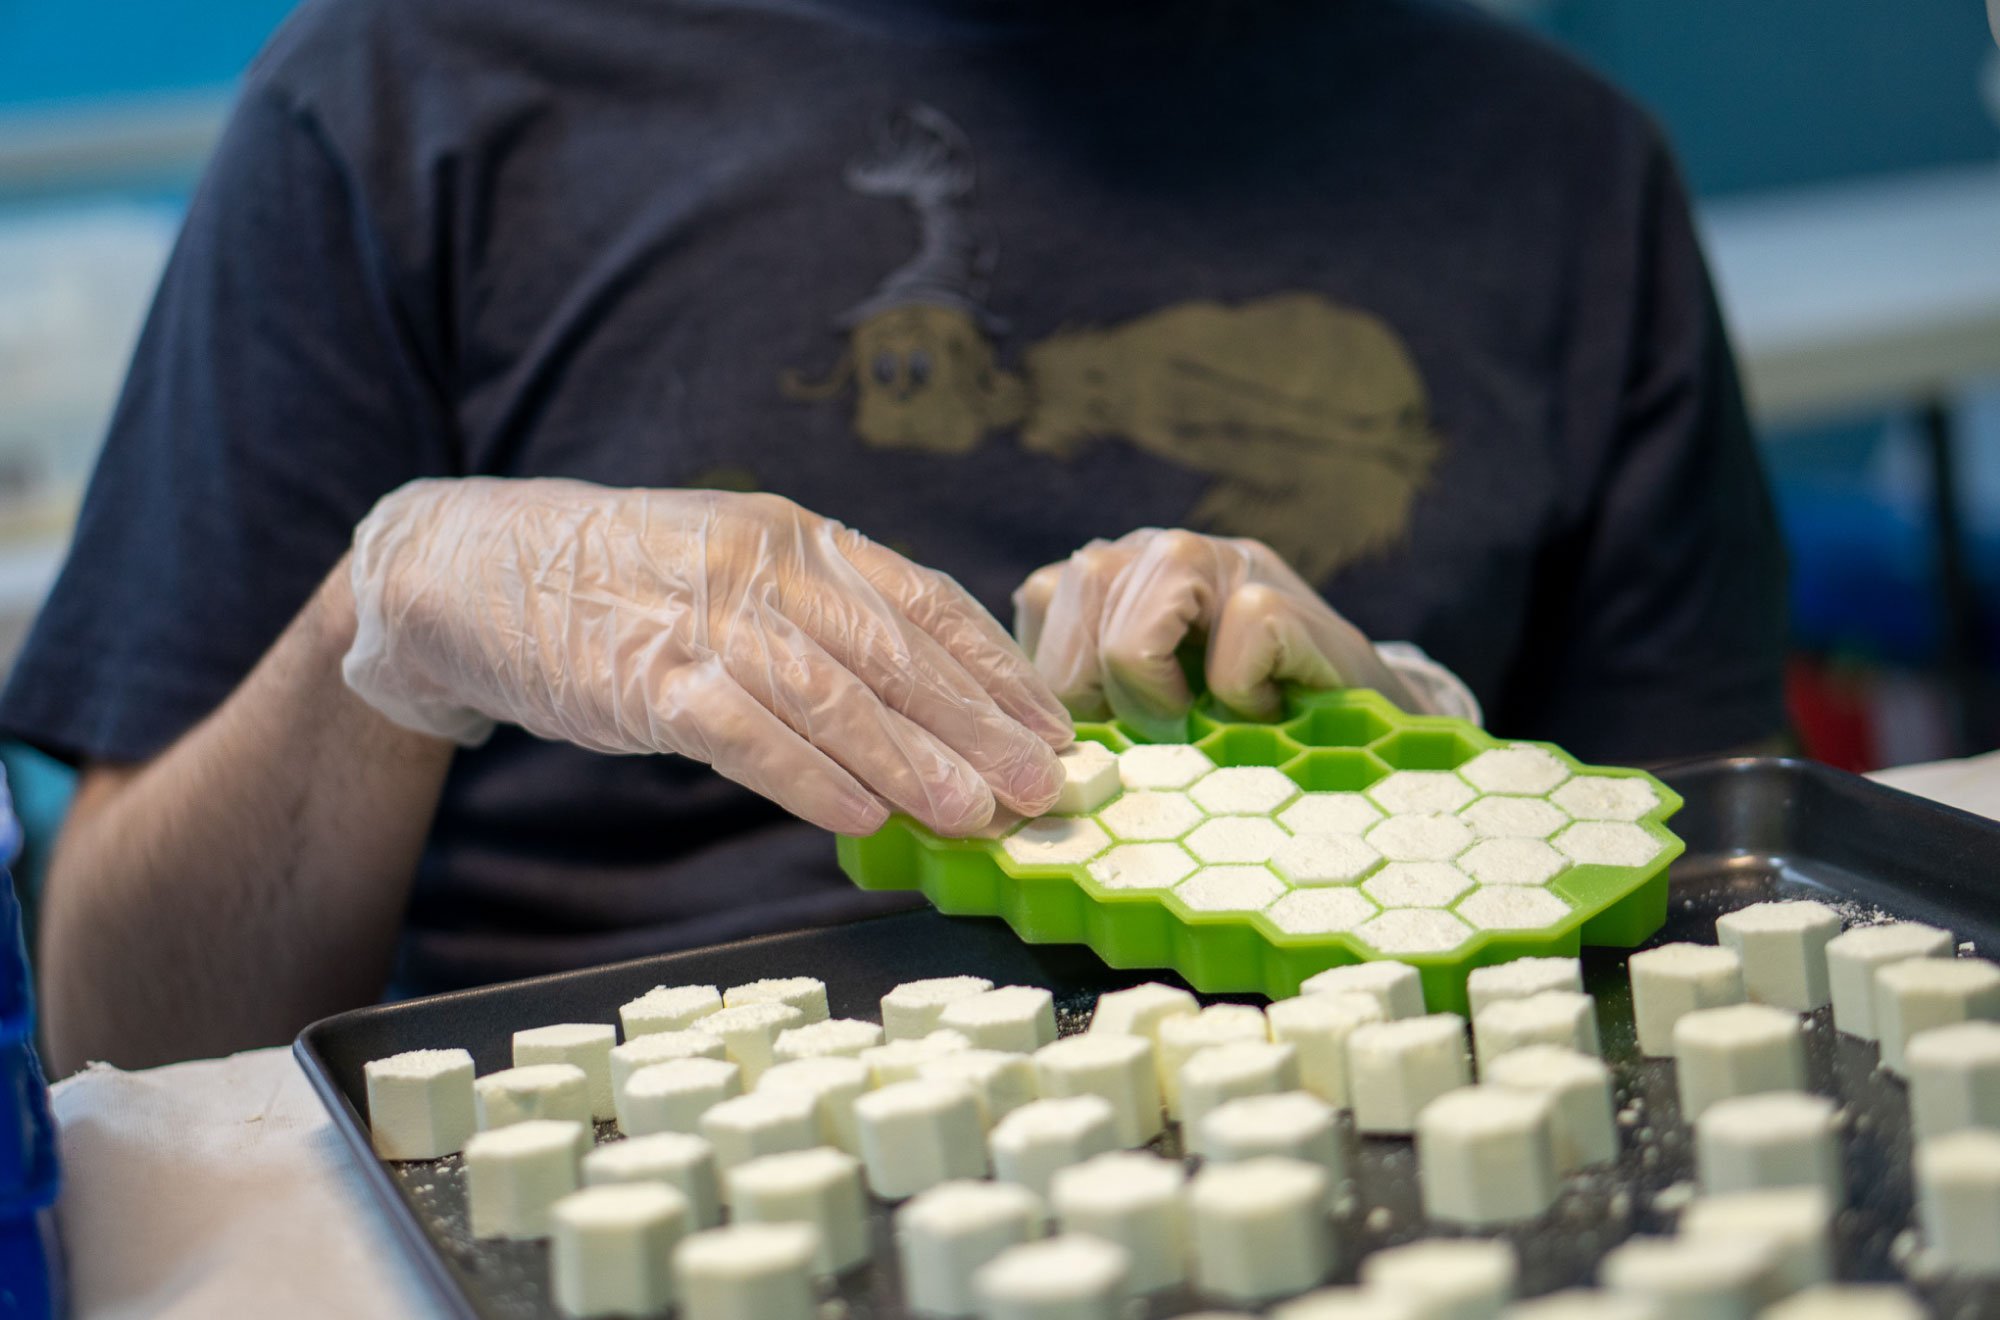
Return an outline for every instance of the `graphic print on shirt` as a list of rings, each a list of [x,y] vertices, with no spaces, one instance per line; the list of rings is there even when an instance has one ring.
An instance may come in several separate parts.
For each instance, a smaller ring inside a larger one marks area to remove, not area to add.
[[[1069,459],[1091,444],[1121,441],[1212,480],[1183,522],[1199,530],[1265,540],[1311,582],[1400,539],[1440,453],[1424,384],[1400,336],[1379,318],[1308,291],[1281,292],[1231,305],[1204,300],[1175,304],[1117,326],[1063,329],[1024,349],[1017,372],[1003,367],[996,344],[1009,327],[982,301],[997,249],[979,233],[971,204],[975,175],[968,139],[945,115],[920,104],[893,113],[843,175],[850,190],[908,205],[918,222],[918,252],[840,319],[848,349],[824,380],[786,371],[781,389],[796,401],[824,401],[854,390],[854,430],[870,446],[959,454],[973,450],[991,434],[1013,432],[1028,451]]]

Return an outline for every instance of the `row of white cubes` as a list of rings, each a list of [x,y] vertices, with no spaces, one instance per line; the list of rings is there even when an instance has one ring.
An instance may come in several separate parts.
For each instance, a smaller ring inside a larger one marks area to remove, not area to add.
[[[1720,946],[1670,945],[1631,956],[1629,967],[1639,1044],[1644,1054],[1673,1056],[1683,1117],[1695,1125],[1699,1177],[1704,1187],[1819,1184],[1839,1201],[1841,1164],[1835,1106],[1808,1090],[1802,1015],[1830,1005],[1836,1030],[1878,1043],[1881,1066],[1909,1086],[1920,1226],[1931,1268],[1981,1276],[2000,1274],[2000,965],[1957,954],[1952,933],[1919,923],[1885,923],[1842,931],[1838,914],[1814,901],[1753,904],[1716,920]]]
[[[1261,1018],[1254,1010],[1236,1010],[1233,1015],[1226,1006],[1194,1018],[1191,999],[1166,1016],[1192,1018],[1187,1022],[1167,1030],[1166,1034],[1170,1041],[1177,1041],[1176,1053],[1182,1050],[1199,1050],[1205,1044],[1236,1039],[1242,1026],[1247,1024],[1240,1014],[1245,1013]],[[1379,965],[1375,968],[1341,969],[1325,980],[1344,983],[1351,989],[1360,979],[1381,978],[1374,991],[1374,996],[1383,1009],[1406,1011],[1411,1007],[1421,1008],[1420,990],[1410,969]],[[1213,1072],[1214,1082],[1201,1085],[1218,1085],[1226,1090],[1232,1085],[1244,1085],[1244,1079],[1236,1074],[1247,1072],[1247,1076],[1265,1080],[1249,1084],[1261,1086],[1276,1085],[1284,1077],[1281,1069],[1274,1073],[1269,1063],[1270,1052],[1266,1051],[1263,1066],[1257,1066],[1254,1057],[1235,1059],[1235,1067],[1216,1067],[1220,1060],[1208,1060],[1205,1069],[1197,1069],[1197,1075]],[[1363,1085],[1363,1093],[1381,1098],[1388,1109],[1401,1109],[1403,1117],[1390,1117],[1372,1126],[1374,1130],[1407,1130],[1409,1125],[1408,1112],[1413,1107],[1412,1100],[1422,1088],[1421,1078],[1416,1088],[1406,1084],[1385,1088]],[[1473,988],[1476,1000],[1482,992],[1481,979],[1486,978],[1497,984],[1504,978],[1519,982],[1514,988],[1514,993],[1522,993],[1535,987],[1521,980],[1523,972],[1533,976],[1537,970],[1530,964],[1517,964],[1507,968],[1488,969],[1476,976]],[[1441,1041],[1446,1035],[1438,1029],[1449,1026],[1449,1037],[1457,1042],[1462,1069],[1462,1024],[1444,1022],[1433,1019],[1425,1029],[1414,1032],[1407,1043],[1414,1044],[1422,1037],[1437,1036]],[[1454,1131],[1465,1125],[1451,1121],[1452,1107],[1444,1107],[1435,1126],[1445,1132],[1428,1143],[1437,1149],[1449,1145]],[[1341,1050],[1327,1051],[1317,1051],[1322,1068],[1337,1071],[1341,1061]],[[1388,1070],[1393,1077],[1398,1067],[1415,1061],[1406,1050],[1392,1048],[1386,1052],[1395,1057]],[[1498,1054],[1501,1047],[1490,1045],[1487,1023],[1480,1025],[1481,1055]],[[1302,1014],[1301,1022],[1326,1011],[1329,1005],[1324,1002],[1293,1010],[1295,1014]],[[1466,1097],[1461,1106],[1464,1118],[1472,1119],[1476,1108],[1490,1108],[1490,1105],[1474,1106],[1471,1097]],[[1279,1019],[1285,1015],[1282,1005],[1272,1014],[1272,1026],[1276,1034],[1285,1034]],[[1143,990],[1132,993],[1131,998],[1145,998],[1152,994],[1156,1010],[1160,1006],[1157,991]],[[907,1030],[920,1030],[935,1020],[925,1016],[906,1026]],[[895,1020],[894,1003],[896,996],[885,1002],[885,1020]],[[1546,1015],[1550,1025],[1560,1030],[1564,1014]],[[1119,1010],[1116,996],[1107,997],[1107,1008],[1115,1015]],[[1350,1012],[1346,1014],[1334,1013],[1335,1017],[1352,1023],[1356,1016]],[[656,996],[686,996],[685,991],[656,992]],[[985,993],[982,985],[965,988],[969,994]],[[1610,1118],[1606,1112],[1600,1125],[1608,1134]],[[1494,1030],[1499,1030],[1499,1020],[1505,1013],[1495,1013]],[[1047,1031],[1053,1033],[1052,1013],[1048,1018]],[[1232,1029],[1227,1022],[1234,1015],[1238,1026]],[[1167,1076],[1168,1088],[1172,1088],[1173,1074],[1169,1070]],[[1594,1021],[1589,1044],[1594,1045]],[[912,991],[921,995],[924,991],[912,986]],[[1398,1002],[1405,996],[1411,997],[1411,1002]],[[1473,1217],[1487,1212],[1474,1209]],[[1336,987],[1323,984],[1318,989],[1331,989]],[[1199,1144],[1200,1130],[1197,1126],[1195,1135]],[[1302,1005],[1305,1001],[1290,1001],[1295,1005]],[[1239,1056],[1255,1052],[1237,1051]],[[1407,1084],[1409,1078],[1394,1079]],[[1138,1011],[1145,1011],[1143,1006],[1134,1005]],[[1572,971],[1564,979],[1574,979]],[[1360,1020],[1366,1026],[1366,1014]],[[1427,1185],[1438,1179],[1426,1179]],[[1539,1070],[1527,1067],[1528,1073]],[[1261,1022],[1257,1034],[1262,1036]],[[1309,1030],[1302,1034],[1309,1036],[1313,1033]],[[1169,997],[1177,992],[1165,992]],[[1162,1051],[1163,1066],[1166,1053]],[[1323,1084],[1329,1079],[1321,1077]],[[1608,1086],[1606,1104],[1608,1110]]]

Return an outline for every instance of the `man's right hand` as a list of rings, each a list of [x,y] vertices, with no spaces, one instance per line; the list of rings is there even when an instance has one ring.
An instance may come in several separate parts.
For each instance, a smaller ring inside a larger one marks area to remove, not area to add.
[[[351,563],[358,632],[342,668],[349,686],[398,725],[475,743],[499,720],[606,753],[678,753],[701,761],[823,828],[856,835],[874,830],[894,807],[947,835],[981,829],[999,805],[1032,816],[1052,806],[1062,781],[1054,751],[1071,741],[1070,717],[1002,627],[954,581],[778,496],[705,491],[621,490],[562,479],[416,481],[386,496],[357,529]]]

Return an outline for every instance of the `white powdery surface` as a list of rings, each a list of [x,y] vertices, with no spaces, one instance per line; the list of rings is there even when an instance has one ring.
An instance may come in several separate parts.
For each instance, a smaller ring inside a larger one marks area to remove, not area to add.
[[[1325,887],[1297,890],[1287,893],[1267,909],[1267,915],[1280,929],[1292,934],[1327,934],[1351,931],[1376,915],[1379,909],[1356,889],[1349,887]]]
[[[1647,782],[1634,778],[1586,775],[1574,778],[1550,795],[1551,801],[1577,820],[1635,821],[1659,805],[1658,795]]]
[[[1571,910],[1568,904],[1548,890],[1524,886],[1495,886],[1477,890],[1458,904],[1456,911],[1464,920],[1481,929],[1518,930],[1545,927],[1566,918]]]
[[[1371,825],[1383,818],[1383,813],[1361,793],[1337,792],[1307,792],[1284,808],[1276,817],[1282,826],[1298,835],[1323,834],[1342,835],[1363,833]]]
[[[1561,761],[1544,749],[1527,745],[1515,744],[1481,753],[1459,768],[1458,774],[1485,793],[1543,796],[1569,777],[1569,770]]]
[[[1266,867],[1254,865],[1203,866],[1173,890],[1184,906],[1196,911],[1253,911],[1262,909],[1287,892],[1286,886]]]
[[[1083,862],[1103,851],[1111,842],[1105,831],[1089,818],[1046,816],[1027,821],[1002,841],[1002,847],[1016,862],[1026,865],[1057,865]]]
[[[1458,947],[1474,934],[1472,928],[1446,910],[1426,908],[1388,911],[1358,926],[1356,934],[1384,954],[1444,952]]]
[[[1367,795],[1378,805],[1392,814],[1454,812],[1471,802],[1477,794],[1471,786],[1450,771],[1405,771],[1393,772],[1367,790]]]
[[[1215,768],[1214,763],[1204,752],[1190,745],[1141,745],[1118,754],[1119,772],[1123,785],[1129,789],[1185,789]]]
[[[1053,810],[1058,815],[1083,815],[1095,811],[1116,796],[1122,787],[1115,754],[1103,745],[1088,741],[1079,741],[1057,755],[1064,775],[1064,782]]]
[[[1201,822],[1204,813],[1184,794],[1168,791],[1131,790],[1098,813],[1097,820],[1114,835],[1125,841],[1163,841],[1177,838]]]
[[[1280,845],[1269,861],[1273,868],[1292,885],[1307,886],[1354,883],[1366,875],[1382,860],[1379,851],[1358,836],[1325,834],[1294,837]]]
[[[1387,859],[1394,861],[1441,861],[1451,859],[1475,842],[1471,828],[1455,816],[1440,814],[1395,815],[1373,826],[1364,838]]]
[[[1544,884],[1564,870],[1567,864],[1563,856],[1548,844],[1538,839],[1518,838],[1496,838],[1478,842],[1457,860],[1457,864],[1484,884],[1499,885],[1534,886]]]
[[[1474,885],[1472,879],[1452,864],[1436,862],[1391,862],[1361,886],[1367,896],[1386,908],[1445,908]]]
[[[1196,869],[1198,863],[1179,844],[1168,842],[1120,844],[1090,863],[1088,869],[1090,876],[1104,887],[1116,889],[1166,889],[1178,884]]]
[[[1568,823],[1570,818],[1558,808],[1541,799],[1499,796],[1481,798],[1458,813],[1480,837],[1512,837],[1544,839]]]
[[[1188,835],[1185,840],[1186,848],[1204,863],[1260,863],[1270,861],[1280,847],[1293,838],[1271,819],[1252,816],[1225,816],[1207,820]]]
[[[1222,815],[1228,814],[1269,816],[1300,793],[1299,787],[1279,770],[1267,766],[1246,766],[1218,769],[1197,782],[1189,794],[1200,807],[1211,814]]]
[[[1555,837],[1553,846],[1576,863],[1627,866],[1640,866],[1652,861],[1661,850],[1661,844],[1638,825],[1624,823],[1584,821],[1570,826]]]

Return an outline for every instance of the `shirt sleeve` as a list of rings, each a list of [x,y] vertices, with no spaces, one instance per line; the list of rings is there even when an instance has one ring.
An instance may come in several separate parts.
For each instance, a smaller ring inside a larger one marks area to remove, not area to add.
[[[1730,751],[1778,734],[1785,726],[1781,686],[1786,624],[1782,543],[1729,347],[1680,179],[1664,146],[1650,132],[1628,240],[1602,240],[1593,273],[1595,311],[1578,312],[1571,416],[1592,419],[1588,438],[1571,437],[1572,517],[1541,554],[1525,647],[1495,726],[1513,734],[1549,738],[1589,758],[1650,762]],[[1591,407],[1599,381],[1605,406]]]
[[[82,507],[72,551],[0,698],[0,729],[67,759],[141,760],[156,754],[222,702],[249,671],[344,552],[354,525],[380,495],[412,477],[446,473],[451,466],[442,394],[395,299],[385,257],[334,146],[308,113],[270,86],[252,82],[196,194],[159,287]]]

